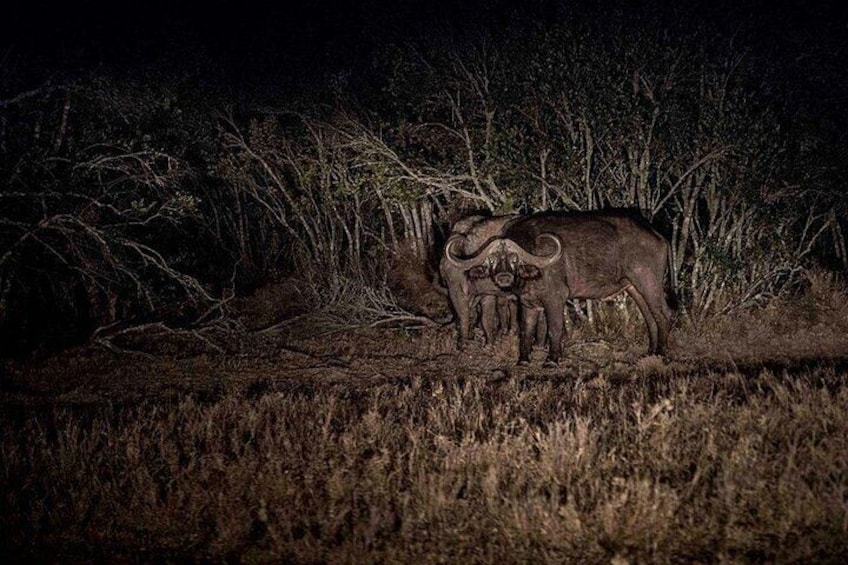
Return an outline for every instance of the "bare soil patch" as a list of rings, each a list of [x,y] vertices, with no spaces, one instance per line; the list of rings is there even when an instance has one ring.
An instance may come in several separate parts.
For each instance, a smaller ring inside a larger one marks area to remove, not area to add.
[[[544,350],[536,347],[528,367],[517,366],[517,335],[506,335],[495,346],[483,346],[482,334],[463,351],[456,351],[454,326],[407,328],[385,328],[347,326],[325,314],[301,314],[280,323],[278,312],[262,315],[258,327],[223,341],[228,349],[224,354],[189,348],[174,351],[171,342],[145,344],[149,350],[164,350],[167,354],[115,354],[93,346],[70,350],[38,363],[7,363],[0,387],[0,402],[6,405],[125,403],[190,394],[210,396],[288,381],[316,386],[342,384],[364,387],[416,378],[520,379],[541,377],[552,379],[630,378],[634,375],[682,375],[721,371],[755,373],[762,369],[794,371],[823,365],[842,366],[848,363],[848,321],[839,312],[803,317],[791,309],[778,308],[718,319],[701,328],[684,321],[671,333],[669,358],[645,356],[646,338],[639,319],[626,326],[597,331],[576,327],[565,347],[565,357],[557,368],[543,368]]]

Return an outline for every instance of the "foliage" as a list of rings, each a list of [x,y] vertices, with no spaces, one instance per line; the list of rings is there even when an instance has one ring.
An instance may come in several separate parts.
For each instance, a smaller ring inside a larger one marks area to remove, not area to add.
[[[761,49],[706,25],[660,25],[651,11],[633,21],[617,11],[601,20],[579,11],[568,20],[545,24],[517,21],[496,35],[481,31],[450,40],[447,34],[422,43],[385,46],[375,53],[358,81],[327,77],[331,85],[321,97],[315,84],[289,93],[284,103],[238,104],[211,94],[191,76],[94,76],[5,95],[0,104],[0,333],[37,341],[46,333],[62,334],[82,323],[88,336],[155,319],[188,325],[220,312],[221,299],[233,292],[250,291],[276,275],[295,273],[317,283],[308,300],[315,305],[339,303],[342,288],[381,293],[390,256],[412,250],[423,264],[430,264],[448,224],[467,211],[528,212],[552,209],[636,208],[662,228],[671,243],[672,276],[690,314],[697,319],[765,303],[798,287],[801,269],[818,261],[844,269],[848,264],[844,233],[845,196],[837,188],[846,175],[838,131],[795,117],[796,99],[810,99],[815,93],[793,91]]]
[[[65,343],[74,339],[73,327],[83,325],[84,331],[113,332],[128,324],[156,320],[185,324],[213,308],[218,301],[196,275],[203,272],[205,229],[201,220],[204,199],[192,159],[205,141],[191,100],[182,99],[176,87],[157,87],[100,77],[90,81],[49,88],[5,109],[0,167],[2,174],[0,225],[0,282],[4,317],[0,317],[4,346],[12,349],[18,341],[35,340],[36,344],[58,338]]]
[[[752,54],[727,44],[707,53],[696,39],[677,37],[665,30],[633,32],[615,20],[597,28],[570,26],[521,35],[502,46],[486,41],[439,52],[419,66],[418,72],[439,76],[421,83],[439,85],[429,92],[426,115],[408,116],[409,142],[397,142],[401,148],[416,144],[415,152],[404,151],[398,160],[420,168],[416,155],[427,155],[440,171],[452,171],[450,183],[420,184],[420,198],[442,198],[449,204],[463,198],[493,211],[525,211],[622,207],[639,208],[648,218],[669,228],[674,276],[694,314],[708,315],[763,302],[791,288],[814,250],[821,251],[823,238],[830,235],[836,250],[843,244],[839,225],[832,213],[833,198],[822,198],[818,183],[794,182],[810,155],[797,151],[774,108],[766,104],[765,86],[758,83]]]

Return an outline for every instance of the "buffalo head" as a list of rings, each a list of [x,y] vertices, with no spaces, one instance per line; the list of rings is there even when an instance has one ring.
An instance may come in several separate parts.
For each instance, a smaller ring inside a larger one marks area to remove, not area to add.
[[[454,245],[459,242],[459,236],[449,238],[445,248],[445,257],[451,265],[465,272],[468,278],[477,280],[489,278],[501,289],[505,291],[512,289],[522,280],[539,278],[541,270],[559,261],[562,255],[562,242],[555,234],[544,233],[535,238],[537,246],[547,239],[554,243],[555,249],[551,255],[536,255],[527,251],[512,239],[496,238],[471,256],[465,257],[458,256],[453,249]]]

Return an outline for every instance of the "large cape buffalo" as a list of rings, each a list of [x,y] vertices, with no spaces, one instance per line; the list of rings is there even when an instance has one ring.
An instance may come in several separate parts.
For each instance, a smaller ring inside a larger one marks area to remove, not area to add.
[[[556,364],[561,356],[565,301],[571,298],[604,299],[625,291],[637,304],[645,320],[650,341],[649,353],[665,354],[673,310],[667,302],[664,283],[668,264],[668,242],[639,216],[628,211],[605,211],[586,213],[547,213],[517,218],[504,225],[500,237],[493,239],[474,253],[462,255],[448,245],[446,254],[456,268],[478,276],[484,271],[489,281],[499,289],[516,293],[522,307],[519,362],[528,363],[536,320],[543,309],[547,319],[549,350],[547,364]]]
[[[496,340],[498,329],[504,331],[517,325],[516,300],[514,293],[500,288],[486,277],[475,277],[456,265],[452,254],[466,255],[475,253],[482,246],[499,237],[505,224],[520,217],[516,215],[492,216],[475,215],[467,217],[457,222],[453,227],[440,262],[440,274],[447,288],[450,301],[456,315],[458,327],[458,345],[461,349],[469,338],[478,303],[480,307],[482,325],[487,343],[491,344]]]

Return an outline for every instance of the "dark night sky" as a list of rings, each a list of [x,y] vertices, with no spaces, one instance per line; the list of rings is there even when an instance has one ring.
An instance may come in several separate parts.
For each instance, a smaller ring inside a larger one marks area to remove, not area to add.
[[[309,63],[337,51],[338,56],[389,39],[401,39],[408,33],[420,33],[430,26],[437,27],[447,24],[466,24],[482,12],[472,4],[488,4],[483,2],[436,0],[368,0],[357,2],[322,0],[291,2],[274,2],[251,0],[216,0],[200,1],[159,0],[116,2],[101,0],[70,1],[63,3],[36,0],[19,7],[6,20],[2,43],[14,45],[16,49],[54,59],[58,57],[67,63],[80,61],[122,63],[189,48],[200,48],[215,60],[236,65],[266,56],[269,51],[290,62]]]
[[[120,69],[175,60],[213,68],[235,88],[261,74],[268,80],[292,81],[340,69],[356,68],[374,48],[387,41],[429,41],[435,36],[460,37],[471,30],[485,30],[496,33],[520,21],[567,22],[576,6],[594,22],[603,22],[610,10],[616,9],[637,28],[644,14],[658,15],[672,27],[704,20],[730,33],[743,32],[746,40],[767,50],[778,49],[790,54],[795,50],[812,49],[833,59],[831,67],[837,68],[846,58],[848,27],[836,1],[699,0],[692,2],[649,0],[623,2],[590,2],[582,0],[311,0],[273,2],[254,0],[148,0],[144,1],[70,0],[63,1],[34,0],[6,9],[0,21],[0,72],[13,61],[31,73],[34,82],[53,72],[73,72],[102,65]]]
[[[84,50],[84,57],[114,59],[138,54],[145,49],[170,49],[190,41],[202,45],[219,57],[249,58],[259,49],[275,47],[290,51],[302,51],[304,56],[336,44],[355,48],[357,43],[401,39],[410,34],[442,33],[447,28],[460,29],[478,26],[495,27],[517,17],[538,18],[566,18],[574,5],[601,5],[595,9],[599,18],[614,7],[637,14],[648,11],[676,13],[692,19],[725,20],[726,26],[754,14],[764,33],[786,34],[800,28],[822,31],[833,28],[839,2],[742,0],[701,0],[694,2],[662,2],[658,0],[637,2],[589,2],[562,0],[369,0],[352,1],[332,0],[269,1],[251,0],[148,0],[144,1],[70,0],[64,1],[32,0],[4,10],[2,44],[13,44],[26,51],[49,52],[66,51],[69,56],[77,56]]]

